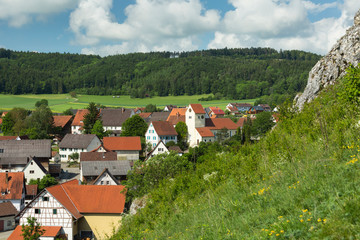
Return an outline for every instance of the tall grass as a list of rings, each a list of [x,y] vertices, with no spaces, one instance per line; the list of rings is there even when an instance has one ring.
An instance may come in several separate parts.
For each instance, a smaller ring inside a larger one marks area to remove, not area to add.
[[[275,129],[258,143],[253,145],[223,147],[222,151],[210,151],[197,160],[197,167],[172,179],[166,179],[156,189],[149,192],[147,206],[132,216],[125,216],[121,228],[111,239],[360,239],[360,165],[359,161],[360,147],[357,105],[338,99],[337,94],[342,88],[337,86],[328,89],[312,103],[306,106],[301,113],[289,111]]]

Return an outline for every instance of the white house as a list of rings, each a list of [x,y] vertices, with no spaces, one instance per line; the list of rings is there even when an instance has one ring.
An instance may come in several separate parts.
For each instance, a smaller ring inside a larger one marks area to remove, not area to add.
[[[73,121],[71,125],[71,133],[74,134],[82,134],[84,129],[83,130],[84,122],[83,124],[84,116],[90,112],[86,109],[79,109],[76,113],[76,114]]]
[[[18,212],[11,202],[2,202],[4,203],[0,203],[0,232],[5,231],[11,230],[15,228],[15,217]]]
[[[6,172],[4,173],[0,173],[0,203],[5,202],[11,202],[18,212],[24,208],[25,198],[25,193],[26,191],[24,179],[24,173],[22,172]]]
[[[177,142],[177,135],[178,135],[174,127],[170,122],[164,121],[154,121],[152,122],[151,122],[145,134],[146,142],[151,144],[153,148],[157,145],[159,141],[163,141],[164,143],[165,144],[173,140],[176,144]]]
[[[198,144],[197,142],[196,135],[197,133],[196,128],[200,128],[205,127],[205,119],[206,113],[204,109],[201,104],[190,104],[185,114],[185,122],[188,128],[188,140],[191,148]]]
[[[105,168],[101,174],[95,179],[93,185],[120,185],[119,181],[114,177],[108,169],[109,168]]]
[[[101,144],[101,143],[98,137],[94,134],[67,134],[60,143],[59,146],[59,151],[62,163],[68,161],[70,157],[69,156],[74,153],[78,153],[80,155],[81,152],[89,152],[93,150],[98,148]]]
[[[168,149],[162,140],[160,140],[156,146],[147,154],[147,156],[146,160],[150,159],[151,158],[156,155],[165,153],[169,153],[169,150]]]
[[[42,179],[48,172],[36,158],[37,157],[33,157],[27,164],[24,168],[23,170],[25,177],[25,183],[27,184],[29,183],[31,179],[38,180]]]
[[[103,123],[103,127],[105,131],[110,130],[114,136],[119,136],[121,132],[122,128],[122,124],[129,118],[133,116],[135,114],[133,110],[129,109],[122,108],[120,109],[102,109],[101,114],[101,118]]]

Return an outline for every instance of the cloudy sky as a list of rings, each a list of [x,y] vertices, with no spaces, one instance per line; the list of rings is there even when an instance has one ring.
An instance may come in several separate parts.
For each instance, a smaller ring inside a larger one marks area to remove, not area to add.
[[[343,35],[348,27],[352,26],[354,14],[360,7],[360,0],[0,0],[0,47],[18,51],[63,52],[91,54],[97,54],[104,56],[122,53],[158,51],[185,51],[214,48],[269,47],[277,49],[298,49],[322,54],[326,54],[339,37]]]

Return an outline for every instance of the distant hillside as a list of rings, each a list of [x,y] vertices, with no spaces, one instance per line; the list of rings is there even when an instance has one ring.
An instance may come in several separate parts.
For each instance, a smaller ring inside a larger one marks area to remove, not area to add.
[[[251,99],[270,94],[288,94],[292,95],[304,89],[309,72],[313,65],[320,59],[320,55],[299,51],[278,51],[268,48],[232,49],[226,49],[175,53],[167,52],[137,53],[104,57],[74,54],[20,52],[16,52],[0,48],[0,93],[22,94],[31,93],[35,94],[66,93],[72,91],[83,94],[100,95],[129,95],[136,97],[154,96],[207,94],[212,93],[232,99]]]

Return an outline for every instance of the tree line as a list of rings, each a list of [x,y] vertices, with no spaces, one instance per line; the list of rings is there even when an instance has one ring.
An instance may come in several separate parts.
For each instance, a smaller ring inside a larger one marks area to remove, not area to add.
[[[308,73],[314,64],[319,60],[320,56],[315,54],[296,50],[288,51],[279,51],[269,48],[257,48],[229,49],[218,49],[187,52],[163,52],[135,53],[105,57],[65,53],[50,53],[18,52],[0,48],[0,93],[13,94],[58,94],[72,92],[94,95],[130,95],[137,98],[141,98],[154,96],[211,94],[231,99],[250,99],[277,94],[288,94],[292,95],[303,90],[307,81]]]

